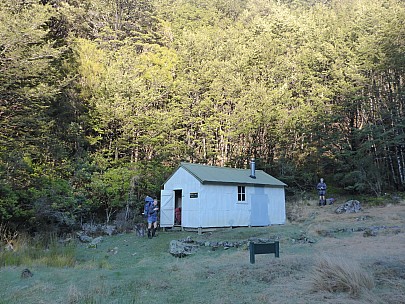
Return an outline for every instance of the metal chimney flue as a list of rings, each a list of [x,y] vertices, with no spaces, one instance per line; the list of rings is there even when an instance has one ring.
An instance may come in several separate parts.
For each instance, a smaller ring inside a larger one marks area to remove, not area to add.
[[[255,171],[255,160],[256,159],[252,158],[250,163],[251,173],[250,177],[255,179],[256,178]]]

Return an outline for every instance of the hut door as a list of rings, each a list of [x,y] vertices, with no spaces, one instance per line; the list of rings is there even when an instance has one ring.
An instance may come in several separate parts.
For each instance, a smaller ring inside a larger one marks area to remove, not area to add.
[[[175,205],[174,198],[174,191],[170,190],[161,190],[161,195],[160,216],[160,226],[163,227],[173,227],[174,225],[174,209]]]
[[[255,195],[251,195],[251,217],[250,221],[251,221],[250,225],[253,226],[266,226],[270,225],[269,214],[269,199],[267,195],[257,194],[253,194]]]

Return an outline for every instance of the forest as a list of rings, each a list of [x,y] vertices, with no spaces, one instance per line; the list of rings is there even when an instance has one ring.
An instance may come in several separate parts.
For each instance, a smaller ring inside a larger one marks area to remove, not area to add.
[[[257,167],[288,184],[287,194],[311,192],[321,176],[337,191],[378,197],[388,193],[399,193],[405,191],[405,1],[400,0],[52,0],[2,0],[0,4],[0,222],[22,229],[39,230],[52,226],[71,228],[83,221],[96,218],[109,222],[123,210],[140,211],[145,195],[158,195],[162,184],[181,161],[247,169],[250,158],[255,157]]]

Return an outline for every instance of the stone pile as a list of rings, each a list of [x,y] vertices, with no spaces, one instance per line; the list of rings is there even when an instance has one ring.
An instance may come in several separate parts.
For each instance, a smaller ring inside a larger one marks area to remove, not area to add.
[[[198,240],[194,241],[189,235],[186,239],[180,240],[172,240],[170,243],[169,253],[176,257],[184,257],[196,253],[200,247],[210,247],[212,251],[214,251],[221,248],[225,250],[232,248],[237,248],[242,247],[247,250],[249,242],[261,243],[265,243],[274,242],[274,239],[252,238],[247,240],[237,241],[216,241]]]
[[[93,224],[85,223],[82,226],[82,234],[85,234],[90,236],[94,236],[107,235],[111,236],[112,235],[117,234],[117,229],[115,225],[94,224]]]
[[[197,245],[176,240],[171,240],[170,245],[169,251],[173,256],[181,258],[195,253],[198,249],[199,246]]]

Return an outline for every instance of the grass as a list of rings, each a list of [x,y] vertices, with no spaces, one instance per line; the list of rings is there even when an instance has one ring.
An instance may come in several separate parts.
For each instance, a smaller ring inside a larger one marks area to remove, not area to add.
[[[69,244],[66,246],[59,245],[55,236],[54,236],[45,243],[41,241],[29,239],[25,236],[20,236],[13,240],[13,251],[5,250],[0,252],[0,266],[4,267],[9,266],[34,266],[41,265],[51,267],[71,267],[75,265],[76,246],[73,244]]]
[[[332,212],[336,206],[316,207],[314,202],[296,203],[299,214],[296,219],[281,226],[223,229],[200,235],[190,232],[159,232],[158,237],[151,240],[138,237],[133,233],[107,237],[95,248],[90,248],[85,244],[78,243],[74,246],[61,246],[56,242],[42,242],[40,247],[31,245],[29,250],[23,241],[19,248],[24,251],[11,253],[1,252],[0,285],[0,303],[171,303],[182,304],[211,303],[215,304],[240,303],[405,303],[405,286],[404,282],[405,264],[402,245],[405,241],[404,227],[399,233],[364,238],[361,232],[356,232],[323,236],[318,231],[361,225],[403,225],[405,217],[405,206],[401,204],[380,208],[371,208],[363,211],[364,220],[358,221],[359,215],[337,215]],[[201,247],[196,254],[185,258],[175,258],[168,253],[169,244],[172,239],[184,239],[188,236],[195,240],[214,241],[246,240],[251,237],[278,239],[280,243],[280,259],[270,255],[257,255],[255,264],[250,264],[247,247],[212,250],[208,247]],[[27,267],[33,272],[34,276],[23,280],[20,276],[22,270]],[[295,241],[299,235],[305,235],[316,242]]]

